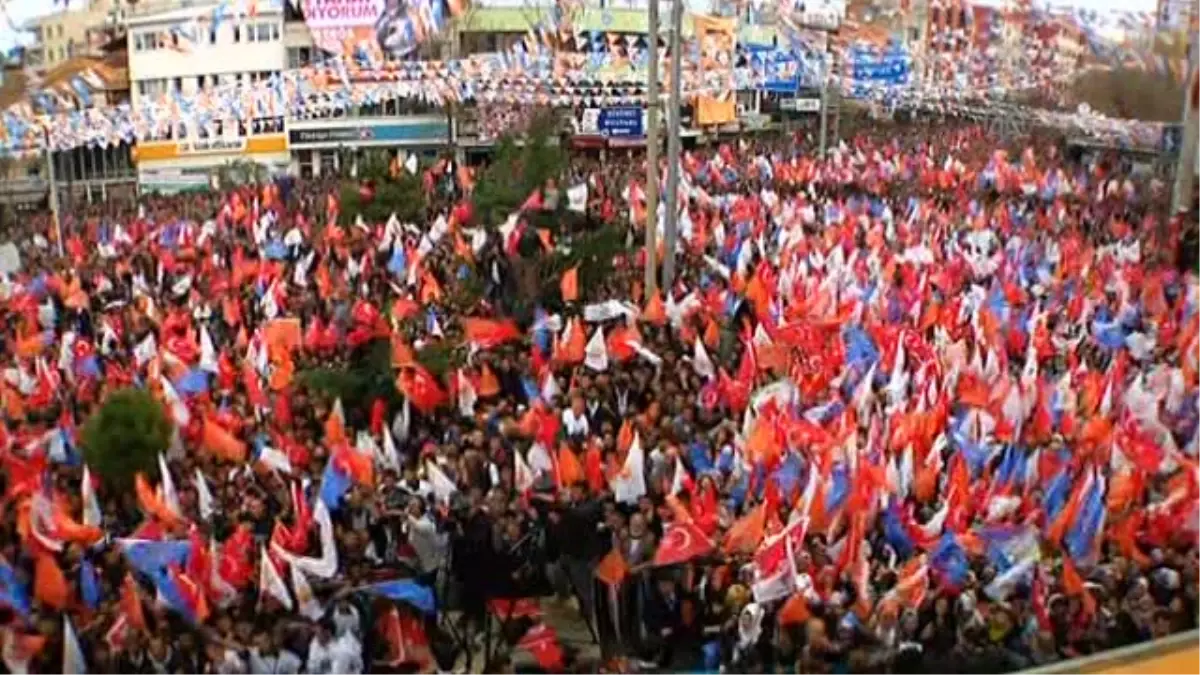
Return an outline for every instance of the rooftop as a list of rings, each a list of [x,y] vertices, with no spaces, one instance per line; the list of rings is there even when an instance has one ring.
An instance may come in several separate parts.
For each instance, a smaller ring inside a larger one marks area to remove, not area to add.
[[[102,91],[120,91],[129,88],[128,70],[125,66],[125,57],[123,52],[116,52],[103,57],[77,57],[70,59],[47,72],[42,79],[41,90],[69,88],[71,80],[75,77],[90,71],[104,84]],[[29,78],[21,69],[12,69],[5,72],[3,83],[0,87],[0,109],[4,109],[28,100],[30,92],[28,90]]]

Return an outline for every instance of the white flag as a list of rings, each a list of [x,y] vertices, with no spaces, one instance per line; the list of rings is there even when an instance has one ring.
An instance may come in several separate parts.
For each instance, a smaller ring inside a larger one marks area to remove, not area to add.
[[[293,590],[297,603],[299,613],[313,621],[318,621],[325,612],[316,598],[309,584],[303,571],[294,565],[289,567]]]
[[[338,569],[338,559],[331,518],[327,507],[323,501],[318,500],[313,510],[313,517],[318,525],[322,551],[321,558],[294,555],[276,543],[271,544],[273,553],[282,558],[291,566],[298,566],[306,573],[312,576],[323,579],[330,579],[335,575]]]
[[[603,329],[598,327],[585,347],[585,357],[584,364],[589,368],[596,371],[606,371],[609,365],[609,358]]]
[[[197,493],[199,514],[202,520],[209,521],[215,511],[213,496],[201,470],[197,468],[193,480]]]
[[[84,526],[99,527],[102,523],[102,512],[92,484],[90,473],[88,468],[85,464],[83,468],[81,491],[83,504],[83,512],[82,517]]]
[[[274,598],[287,610],[291,610],[293,606],[291,595],[267,553],[265,548],[260,548],[260,572],[259,583],[260,603],[264,594]]]
[[[63,661],[62,672],[66,675],[82,675],[88,673],[86,661],[73,626],[68,617],[64,615],[63,640]]]

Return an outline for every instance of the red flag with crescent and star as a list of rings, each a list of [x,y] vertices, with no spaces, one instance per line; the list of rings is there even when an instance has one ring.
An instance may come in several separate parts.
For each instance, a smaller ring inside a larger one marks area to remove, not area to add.
[[[654,558],[654,566],[664,566],[683,563],[697,557],[705,555],[714,549],[714,544],[694,522],[685,522],[671,525],[666,532]]]

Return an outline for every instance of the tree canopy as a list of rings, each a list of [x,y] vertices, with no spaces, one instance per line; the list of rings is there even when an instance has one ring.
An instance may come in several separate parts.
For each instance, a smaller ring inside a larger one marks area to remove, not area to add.
[[[99,409],[90,416],[83,427],[81,437],[84,458],[91,469],[108,485],[116,489],[125,489],[132,485],[134,476],[140,472],[154,477],[158,474],[157,455],[168,448],[173,429],[162,405],[143,389],[127,388],[115,392],[106,398]]]
[[[385,151],[368,151],[359,159],[357,180],[346,180],[342,182],[339,197],[341,210],[340,217],[343,227],[354,223],[356,216],[361,215],[366,223],[384,222],[393,214],[403,222],[418,222],[425,210],[426,198],[419,173],[415,175],[404,170],[393,171],[390,154]],[[366,198],[362,192],[364,185],[369,185],[374,194]]]

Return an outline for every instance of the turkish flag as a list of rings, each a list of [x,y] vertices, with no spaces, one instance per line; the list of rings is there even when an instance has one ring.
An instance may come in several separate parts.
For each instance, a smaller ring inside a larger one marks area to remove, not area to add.
[[[694,522],[672,524],[667,530],[654,558],[654,566],[664,566],[683,563],[694,558],[707,554],[714,549],[714,544]]]
[[[430,372],[418,365],[414,364],[409,368],[409,372],[400,374],[398,381],[398,387],[418,410],[427,414],[444,404],[448,399],[446,392],[442,389],[437,380]]]

